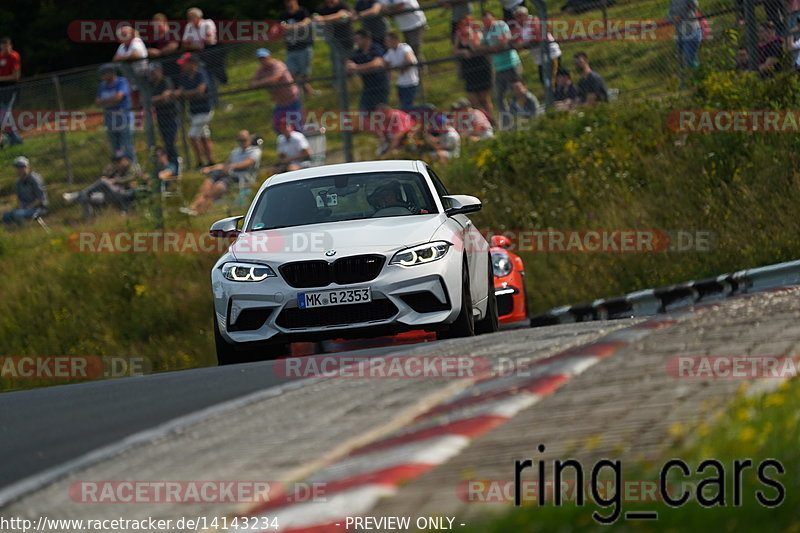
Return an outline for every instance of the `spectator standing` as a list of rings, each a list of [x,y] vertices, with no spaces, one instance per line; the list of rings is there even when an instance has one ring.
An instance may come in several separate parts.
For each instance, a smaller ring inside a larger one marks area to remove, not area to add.
[[[354,42],[354,34],[352,26],[352,13],[349,5],[339,0],[324,0],[324,5],[319,9],[319,13],[315,15],[314,20],[324,25],[325,30],[326,40],[331,50],[334,60],[334,65],[341,65],[343,61],[349,57],[352,51]]]
[[[105,168],[102,176],[94,183],[88,187],[78,192],[67,192],[63,194],[64,200],[69,203],[77,200],[82,204],[84,220],[89,220],[96,215],[96,207],[113,204],[124,212],[136,196],[134,186],[137,180],[141,179],[141,168],[124,155],[116,155],[111,158],[113,163]]]
[[[147,59],[148,55],[147,48],[137,32],[129,25],[121,25],[117,31],[117,37],[120,43],[114,56],[112,61],[119,62],[130,62],[134,73],[138,75],[145,75],[147,71]]]
[[[469,15],[465,15],[461,20],[455,37],[453,53],[459,57],[460,75],[464,81],[468,99],[472,106],[485,112],[490,119],[494,113],[493,104],[490,95],[493,80],[492,67],[489,57],[478,52],[483,33],[473,24],[473,20]]]
[[[213,117],[211,83],[209,76],[196,54],[187,52],[176,61],[182,70],[178,80],[178,86],[173,94],[178,98],[188,103],[190,118],[189,136],[197,158],[198,166],[214,165],[213,146],[209,124]]]
[[[291,122],[285,119],[279,122],[280,132],[277,138],[277,150],[279,158],[278,162],[274,168],[274,172],[284,172],[310,167],[312,153],[310,145],[304,134],[296,130]]]
[[[540,19],[530,15],[528,10],[524,5],[516,8],[514,13],[518,28],[518,45],[522,48],[528,49],[530,54],[533,58],[538,70],[539,80],[544,84],[543,58],[542,56]],[[548,50],[552,66],[550,80],[554,80],[558,70],[562,53],[559,45],[555,40],[554,36],[548,31],[546,37],[548,44]]]
[[[511,45],[511,34],[508,24],[501,20],[497,20],[491,12],[487,11],[483,13],[484,34],[481,43],[480,51],[490,53],[495,72],[495,104],[500,112],[506,112],[507,108],[505,100],[505,94],[514,82],[521,80],[522,70],[521,61],[517,52]]]
[[[699,19],[697,15],[699,7],[697,0],[671,0],[668,16],[675,26],[675,30],[680,64],[686,67],[693,67],[700,66],[697,58],[697,54],[702,38],[702,31]]]
[[[14,105],[18,103],[19,90],[17,84],[21,76],[21,59],[19,53],[13,50],[12,40],[8,37],[2,37],[0,40],[0,113],[12,113]],[[4,131],[0,128],[0,148],[4,143],[4,134],[8,137],[10,145],[20,144],[24,143],[13,125]]]
[[[16,193],[18,203],[17,208],[3,213],[2,220],[8,227],[12,224],[21,225],[45,212],[48,202],[43,179],[38,173],[32,171],[29,160],[22,155],[14,159],[13,164],[17,172]]]
[[[362,29],[368,30],[372,35],[373,41],[379,44],[385,48],[387,46],[385,40],[385,35],[388,29],[388,23],[382,12],[382,5],[379,0],[357,0],[355,7],[355,13],[362,23]]]
[[[455,39],[460,23],[464,17],[472,15],[473,11],[472,2],[461,0],[447,0],[443,3],[443,7],[451,10],[451,39]]]
[[[311,64],[313,53],[313,29],[310,14],[306,8],[299,5],[298,0],[284,0],[285,11],[279,16],[284,32],[284,40],[286,47],[286,65],[290,74],[297,82],[298,86],[302,88],[305,97],[318,95],[307,80],[311,73]]]
[[[241,130],[237,135],[237,145],[232,151],[226,162],[205,167],[201,169],[201,173],[209,176],[201,185],[195,197],[189,206],[180,208],[180,212],[193,216],[204,213],[219,199],[224,195],[235,179],[238,184],[248,184],[256,181],[262,153],[261,148],[255,145],[248,130]]]
[[[758,44],[758,71],[762,78],[772,77],[776,72],[781,71],[783,55],[783,42],[781,38],[777,36],[775,26],[772,22],[767,21],[760,24],[758,32],[758,36],[760,40]]]
[[[608,95],[606,86],[602,77],[591,69],[587,54],[580,52],[574,55],[574,61],[576,69],[581,75],[581,79],[577,82],[579,105],[592,105],[598,102],[608,102]]]
[[[285,64],[272,56],[269,50],[265,48],[259,48],[256,53],[257,59],[260,65],[258,69],[251,79],[249,84],[251,88],[265,88],[269,91],[274,103],[272,115],[272,122],[274,130],[279,133],[279,121],[284,118],[287,112],[299,112],[301,108],[299,97],[299,92],[293,78]]]
[[[151,23],[152,39],[146,43],[148,57],[153,58],[158,58],[175,53],[180,49],[180,42],[177,33],[173,34],[169,27],[169,22],[167,16],[163,13],[156,13],[152,18]]]
[[[112,64],[104,64],[99,69],[101,81],[96,94],[95,105],[103,109],[104,123],[113,155],[117,156],[123,155],[131,161],[136,163],[136,157],[134,149],[134,121],[131,106],[131,91],[126,78],[117,75],[116,66]]]
[[[561,68],[557,71],[555,79],[554,100],[556,109],[563,110],[571,110],[578,101],[578,91],[572,81],[570,72],[566,68]]]
[[[387,66],[398,69],[396,73],[396,85],[400,110],[407,111],[413,106],[414,100],[419,89],[419,76],[416,57],[411,47],[406,43],[401,43],[398,33],[391,31],[386,34],[387,49],[382,57]]]
[[[356,48],[345,66],[348,73],[360,75],[362,80],[362,91],[359,105],[361,110],[368,111],[374,111],[379,105],[384,104],[388,101],[389,88],[388,75],[383,58],[384,50],[381,46],[373,42],[368,31],[363,29],[356,32]]]
[[[181,45],[184,50],[198,53],[200,58],[206,64],[208,74],[223,85],[227,83],[228,79],[225,64],[225,49],[218,43],[217,30],[213,20],[204,18],[202,10],[193,6],[186,11],[187,23],[185,27]]]
[[[509,23],[513,23],[515,19],[515,11],[520,7],[525,7],[525,0],[501,0],[503,11],[503,19]]]
[[[415,55],[419,60],[423,59],[422,47],[423,41],[423,35],[427,20],[424,13],[421,9],[417,0],[379,0],[383,6],[382,12],[392,16],[395,24],[399,30],[403,32],[404,41],[413,49]]]
[[[148,78],[152,96],[151,100],[156,116],[158,128],[164,144],[164,148],[170,161],[174,163],[178,163],[178,155],[175,143],[178,127],[178,106],[175,97],[175,86],[172,80],[164,75],[162,64],[158,62],[150,62]]]

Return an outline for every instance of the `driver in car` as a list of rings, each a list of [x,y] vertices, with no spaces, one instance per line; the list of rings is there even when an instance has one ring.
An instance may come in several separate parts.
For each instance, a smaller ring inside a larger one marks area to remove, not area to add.
[[[370,195],[369,202],[375,210],[376,214],[382,210],[393,209],[393,211],[397,209],[405,210],[412,214],[427,213],[427,210],[422,210],[416,205],[411,202],[403,200],[400,191],[400,186],[396,183],[390,183],[380,187]],[[399,212],[395,214],[406,214]]]

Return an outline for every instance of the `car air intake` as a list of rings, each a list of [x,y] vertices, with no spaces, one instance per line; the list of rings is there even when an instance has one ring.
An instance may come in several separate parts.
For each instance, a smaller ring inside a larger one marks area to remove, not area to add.
[[[296,288],[324,287],[334,283],[342,285],[371,281],[377,277],[383,266],[385,259],[383,255],[361,255],[341,258],[331,263],[321,260],[287,263],[279,267],[279,271],[289,285]]]
[[[447,302],[443,303],[439,301],[437,297],[432,293],[428,291],[422,291],[403,295],[399,297],[417,313],[426,313],[449,310],[450,306]]]
[[[304,309],[296,308],[285,308],[278,316],[276,324],[281,327],[289,329],[357,324],[365,322],[386,320],[394,316],[398,310],[396,306],[387,299],[381,299],[366,303]]]
[[[241,311],[235,323],[229,324],[228,331],[243,331],[256,330],[262,327],[272,312],[272,309],[262,309],[256,308],[254,309],[245,309]]]

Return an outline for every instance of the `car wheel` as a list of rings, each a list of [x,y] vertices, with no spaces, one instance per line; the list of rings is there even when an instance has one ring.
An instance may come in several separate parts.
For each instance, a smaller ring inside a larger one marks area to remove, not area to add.
[[[257,347],[237,348],[225,340],[219,332],[218,320],[215,313],[214,318],[214,326],[215,342],[218,364],[220,366],[275,359],[289,354],[289,344],[261,345]]]
[[[488,286],[487,293],[487,307],[486,316],[475,324],[475,331],[479,334],[497,332],[499,328],[498,308],[494,288],[494,277],[491,256],[489,256]]]
[[[462,302],[459,314],[454,322],[452,323],[447,331],[437,334],[437,338],[445,338],[470,337],[475,335],[475,326],[469,277],[469,273],[465,262],[462,267],[462,293],[461,298]]]

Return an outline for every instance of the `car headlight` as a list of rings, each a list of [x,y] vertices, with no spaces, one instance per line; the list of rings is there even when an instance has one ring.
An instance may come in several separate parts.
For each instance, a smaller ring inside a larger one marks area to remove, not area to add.
[[[493,271],[495,277],[504,277],[511,273],[513,269],[513,265],[510,257],[506,252],[496,251],[491,253],[492,259]]]
[[[439,241],[418,246],[397,252],[389,263],[392,264],[398,264],[404,266],[410,266],[428,263],[438,260],[445,256],[451,245],[450,243],[443,241]]]
[[[246,263],[239,263],[234,262],[230,263],[225,263],[222,267],[222,273],[225,278],[232,281],[243,282],[256,282],[261,281],[269,277],[276,277],[274,270],[270,267],[266,265]]]

